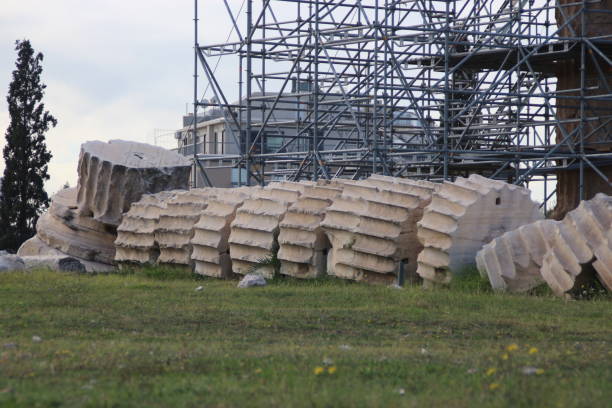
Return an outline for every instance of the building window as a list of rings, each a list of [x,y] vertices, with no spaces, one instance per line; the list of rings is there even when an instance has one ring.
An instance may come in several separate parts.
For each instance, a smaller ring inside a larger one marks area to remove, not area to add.
[[[217,150],[218,136],[217,132],[214,132],[210,142],[210,154],[217,154]]]

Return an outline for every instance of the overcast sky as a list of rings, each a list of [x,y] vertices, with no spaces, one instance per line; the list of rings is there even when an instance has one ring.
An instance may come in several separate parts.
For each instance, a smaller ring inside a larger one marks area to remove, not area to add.
[[[48,85],[44,100],[47,108],[59,121],[58,126],[47,134],[48,145],[53,155],[50,165],[51,180],[46,185],[50,195],[67,182],[72,186],[76,185],[79,148],[84,141],[95,140],[125,139],[152,143],[154,129],[174,130],[181,127],[181,118],[193,97],[193,0],[0,0],[0,148],[4,147],[4,134],[9,122],[6,99],[16,56],[13,45],[17,39],[29,39],[36,50],[45,54],[43,80]],[[214,44],[236,39],[235,32],[229,37],[232,27],[222,0],[200,0],[200,44]],[[237,99],[237,63],[223,59],[219,65],[213,57],[209,62],[214,66],[218,65],[216,76],[230,100]],[[235,15],[243,5],[245,0],[228,0]],[[165,146],[172,146],[173,139],[165,139]],[[4,168],[4,162],[0,157],[0,175]],[[243,12],[238,25],[244,27]],[[199,95],[211,98],[211,91]],[[282,10],[277,16],[283,22]]]
[[[47,134],[48,145],[53,155],[50,167],[51,180],[47,185],[48,192],[53,193],[68,181],[72,187],[76,185],[76,170],[80,143],[89,140],[123,139],[152,142],[153,129],[178,129],[187,103],[192,101],[193,49],[193,0],[0,0],[0,147],[4,146],[4,134],[9,122],[6,98],[16,57],[13,43],[18,39],[29,39],[36,50],[44,53],[43,80],[48,86],[44,100],[47,108],[59,121],[58,126]],[[202,31],[213,42],[227,35],[229,30],[222,1],[200,0],[206,26]],[[229,1],[238,9],[242,0]],[[4,161],[0,158],[0,171],[4,170]]]

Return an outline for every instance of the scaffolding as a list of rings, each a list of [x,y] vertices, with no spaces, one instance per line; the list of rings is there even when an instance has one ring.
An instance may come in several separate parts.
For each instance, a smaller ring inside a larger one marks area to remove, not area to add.
[[[241,147],[229,165],[247,172],[246,184],[261,183],[280,177],[292,180],[341,177],[357,179],[373,173],[446,181],[473,173],[518,184],[541,183],[545,203],[555,197],[554,180],[562,171],[579,171],[581,199],[586,168],[610,184],[605,168],[612,164],[612,98],[610,76],[612,61],[612,35],[591,34],[586,20],[599,13],[608,19],[611,11],[601,1],[519,0],[338,0],[244,0],[240,8],[228,1],[204,2],[203,14],[207,7],[225,8],[233,39],[219,44],[199,44],[199,0],[195,0],[194,112],[212,106],[221,108],[229,137]],[[214,68],[223,58],[235,58],[236,82],[222,85]],[[577,68],[571,73],[576,79],[560,85],[563,70],[570,60]],[[214,95],[213,103],[203,99],[197,78],[203,78],[207,92]],[[203,173],[210,164],[194,151],[194,162]],[[227,96],[228,86],[238,88],[238,102],[231,104]]]

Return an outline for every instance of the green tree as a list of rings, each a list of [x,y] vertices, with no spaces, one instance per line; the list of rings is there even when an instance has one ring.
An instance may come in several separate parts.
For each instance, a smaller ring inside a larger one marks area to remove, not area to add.
[[[28,40],[16,41],[17,60],[7,98],[10,117],[10,123],[6,132],[6,143],[3,153],[5,167],[0,199],[0,249],[16,251],[23,242],[35,234],[35,226],[39,216],[49,205],[49,198],[44,189],[44,182],[49,179],[48,164],[52,156],[45,143],[45,133],[57,124],[57,120],[46,110],[42,100],[46,86],[41,81],[43,54],[35,52]]]

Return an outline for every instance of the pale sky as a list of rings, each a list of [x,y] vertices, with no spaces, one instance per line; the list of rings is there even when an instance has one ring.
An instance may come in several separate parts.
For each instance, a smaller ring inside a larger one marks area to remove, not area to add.
[[[16,57],[14,42],[18,39],[29,39],[36,51],[44,53],[43,80],[47,85],[44,101],[47,109],[58,119],[58,126],[47,134],[47,142],[53,156],[50,166],[51,179],[47,184],[47,190],[50,194],[56,191],[66,182],[76,186],[76,171],[80,144],[88,140],[122,139],[151,142],[154,129],[176,129],[181,127],[181,118],[186,109],[185,103],[193,101],[193,0],[1,0],[0,15],[0,148],[5,145],[4,135],[9,122],[6,98]],[[203,17],[203,36],[214,42],[227,36],[229,28],[222,0],[200,0]],[[243,1],[233,0],[229,2],[238,9]],[[0,172],[4,171],[4,160],[0,158]]]

